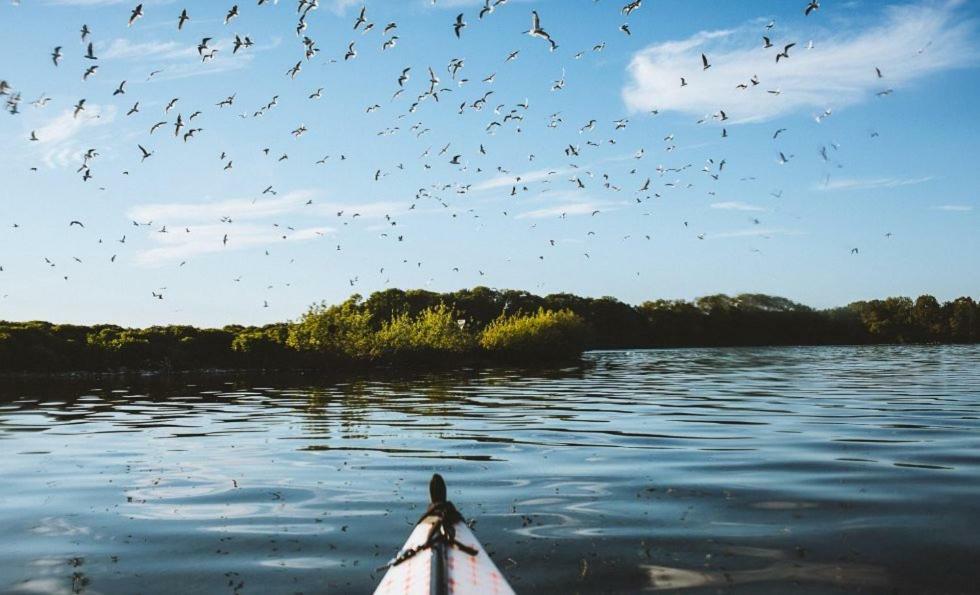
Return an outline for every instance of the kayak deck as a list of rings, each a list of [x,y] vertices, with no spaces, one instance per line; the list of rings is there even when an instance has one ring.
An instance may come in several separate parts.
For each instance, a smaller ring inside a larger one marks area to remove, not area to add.
[[[433,545],[430,537],[433,528],[438,526],[440,519],[433,516],[426,516],[416,525],[395,561],[390,567],[375,591],[375,595],[429,595],[439,593],[462,595],[513,595],[513,590],[465,522],[454,522],[456,546],[441,540]],[[467,549],[475,550],[475,554],[463,550]],[[445,556],[441,560],[436,556]]]

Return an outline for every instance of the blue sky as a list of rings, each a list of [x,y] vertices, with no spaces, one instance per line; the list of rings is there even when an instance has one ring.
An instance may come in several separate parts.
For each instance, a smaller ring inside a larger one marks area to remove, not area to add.
[[[763,291],[822,307],[889,295],[980,296],[978,134],[977,5],[965,2],[826,2],[808,17],[802,1],[734,2],[648,0],[627,17],[613,0],[510,0],[480,20],[480,2],[437,0],[324,1],[308,14],[306,32],[320,52],[305,60],[295,2],[241,3],[238,18],[222,23],[233,2],[145,1],[142,19],[126,26],[136,2],[109,0],[5,0],[0,6],[0,78],[22,97],[17,114],[0,113],[0,179],[0,319],[145,325],[259,323],[294,318],[310,304],[391,287],[452,290],[473,285],[618,297],[626,301]],[[551,53],[545,40],[526,35],[534,9],[559,48]],[[88,60],[78,31],[88,24],[96,60]],[[203,64],[196,46],[206,36],[217,55]],[[440,79],[438,101],[428,95],[430,66]],[[234,35],[248,36],[255,44],[232,54]],[[362,4],[372,30],[352,29]],[[88,149],[95,149],[87,182],[79,170]],[[451,27],[459,11],[467,24],[458,40]],[[454,80],[447,66],[454,57],[464,61]],[[177,17],[185,7],[192,19],[178,32]],[[397,98],[399,74],[410,66],[409,79]],[[775,54],[790,42],[789,58],[776,63]],[[178,113],[187,125],[176,138],[173,133]],[[303,66],[294,79],[285,73],[299,60]],[[57,68],[50,57],[57,45],[63,55]],[[73,106],[84,97],[85,109],[75,118]],[[100,67],[87,81],[81,76],[92,64]],[[358,55],[343,60],[351,41]],[[153,154],[143,162],[138,144]],[[187,128],[202,129],[185,142]],[[112,95],[123,79],[125,94]]]

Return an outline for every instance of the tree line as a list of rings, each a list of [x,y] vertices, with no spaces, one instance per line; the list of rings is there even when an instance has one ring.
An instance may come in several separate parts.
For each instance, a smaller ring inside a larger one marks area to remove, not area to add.
[[[158,326],[140,329],[108,325],[83,326],[33,322],[0,322],[0,372],[65,371],[296,368],[311,369],[376,364],[423,363],[454,364],[502,360],[527,363],[578,356],[586,349],[735,346],[907,343],[975,343],[980,341],[980,305],[968,296],[943,303],[928,295],[855,302],[844,307],[817,310],[784,298],[759,294],[713,295],[693,300],[656,300],[633,306],[610,297],[590,298],[565,293],[540,296],[523,291],[478,287],[450,293],[393,289],[374,293],[365,299],[357,294],[338,305],[316,304],[296,320],[259,327],[229,326],[215,330],[186,326]]]

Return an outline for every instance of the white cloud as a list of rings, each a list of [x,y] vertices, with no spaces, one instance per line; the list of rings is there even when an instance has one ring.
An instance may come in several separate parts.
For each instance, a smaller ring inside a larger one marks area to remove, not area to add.
[[[426,8],[435,9],[454,9],[466,6],[482,6],[485,0],[440,0],[436,1],[430,0],[417,0],[418,3]],[[363,4],[363,0],[334,0],[335,2],[347,4]],[[517,3],[527,3],[535,0],[510,0],[510,2]],[[505,9],[508,7],[503,7],[497,6],[497,10]],[[396,0],[400,2],[405,0]]]
[[[77,6],[97,6],[119,4],[123,3],[126,0],[47,0],[46,4]]]
[[[566,216],[588,215],[597,210],[602,210],[602,206],[596,203],[588,202],[579,202],[575,203],[568,203],[534,210],[521,213],[516,215],[516,219],[524,219],[528,218],[535,219]]]
[[[246,220],[256,220],[296,211],[316,195],[313,191],[301,190],[288,193],[282,196],[264,196],[260,199],[233,199],[203,203],[161,203],[136,206],[129,210],[127,215],[130,219],[138,221],[151,221],[173,225],[187,225],[199,222],[213,222],[225,217]]]
[[[949,212],[969,212],[973,210],[973,206],[969,205],[941,205],[934,208],[937,210]]]
[[[656,109],[702,116],[724,109],[731,122],[762,121],[793,112],[838,108],[870,99],[879,91],[904,87],[933,73],[967,65],[975,60],[973,24],[956,11],[960,2],[941,3],[887,7],[880,25],[857,33],[821,33],[814,37],[814,49],[805,48],[809,36],[801,33],[785,36],[773,33],[773,48],[763,49],[758,27],[748,26],[735,30],[702,32],[686,39],[654,45],[635,54],[628,68],[630,79],[622,93],[626,105],[633,111]],[[775,61],[775,55],[782,45],[795,41],[788,60]],[[736,90],[736,84],[746,83],[756,74],[762,83],[746,90]],[[700,53],[707,53],[712,67],[702,71]],[[877,78],[874,68],[881,68],[884,78]],[[680,87],[681,77],[687,78],[688,86]],[[779,96],[765,92],[780,89]]]
[[[192,57],[197,56],[198,52],[196,47],[172,41],[162,41],[132,42],[124,38],[116,38],[97,51],[100,58],[105,60],[120,59],[141,59],[162,58],[166,59]]]
[[[512,174],[497,176],[475,184],[470,189],[471,192],[478,192],[510,187],[516,185],[524,185],[545,180],[557,175],[562,175],[571,170],[554,168],[556,169],[544,169],[525,172],[518,174]]]
[[[111,124],[115,119],[117,111],[115,106],[103,106],[91,103],[75,117],[73,108],[66,109],[33,131],[39,140],[31,145],[41,151],[40,158],[47,168],[75,167],[81,160],[81,156],[89,146],[83,146],[80,137],[84,131]]]
[[[735,201],[728,201],[726,202],[717,202],[710,205],[711,209],[746,211],[761,212],[766,210],[765,208],[756,206],[741,202]]]
[[[126,216],[132,220],[142,222],[153,221],[155,225],[189,226],[198,223],[211,223],[226,217],[234,221],[255,221],[288,214],[300,213],[308,217],[337,217],[337,212],[343,212],[343,219],[352,218],[355,214],[364,219],[374,219],[406,212],[409,208],[409,204],[386,201],[360,203],[322,202],[316,200],[317,193],[312,190],[298,190],[279,195],[264,195],[254,198],[239,198],[208,202],[184,202],[158,203],[135,206],[128,211]]]
[[[39,128],[35,130],[39,145],[55,145],[63,143],[71,139],[87,128],[108,125],[115,119],[116,110],[114,106],[102,106],[89,103],[79,115],[74,117],[74,108],[68,108]]]
[[[93,7],[109,5],[128,4],[132,4],[131,0],[46,0],[47,4],[72,6]],[[153,5],[171,4],[175,0],[144,0],[144,4]]]
[[[804,231],[782,228],[766,228],[754,227],[751,228],[711,234],[707,234],[707,239],[721,239],[732,238],[755,237],[761,237],[766,238],[774,236],[793,236],[804,235]]]
[[[344,14],[350,7],[366,5],[366,0],[328,0],[327,7],[336,14]]]
[[[227,224],[213,224],[201,226],[194,226],[189,234],[182,229],[175,229],[165,233],[153,232],[150,239],[159,246],[137,252],[136,263],[143,265],[160,265],[179,260],[184,260],[197,255],[212,253],[241,250],[284,242],[308,241],[322,237],[334,231],[328,227],[310,227],[291,230],[253,224],[237,225]],[[227,245],[223,241],[227,233]]]
[[[921,184],[933,180],[934,176],[924,176],[926,177],[908,178],[901,178],[889,177],[865,179],[850,179],[844,178],[830,181],[824,184],[817,185],[816,189],[832,191],[835,190],[861,190],[887,188],[893,188]]]
[[[297,190],[277,196],[263,195],[257,198],[240,198],[206,202],[180,202],[139,205],[128,210],[126,216],[130,219],[141,223],[152,222],[152,226],[146,228],[148,239],[158,246],[139,252],[136,259],[139,264],[154,265],[188,258],[195,255],[239,250],[289,241],[299,241],[316,239],[332,232],[333,228],[326,226],[315,226],[291,230],[283,225],[273,226],[274,217],[303,215],[304,220],[319,218],[349,222],[356,214],[359,220],[381,219],[386,215],[394,215],[408,211],[408,204],[381,201],[361,203],[320,202],[315,200],[317,193],[311,190]],[[226,233],[230,239],[226,245],[222,242]],[[229,223],[221,223],[222,218],[230,219]],[[165,225],[168,232],[159,233]]]

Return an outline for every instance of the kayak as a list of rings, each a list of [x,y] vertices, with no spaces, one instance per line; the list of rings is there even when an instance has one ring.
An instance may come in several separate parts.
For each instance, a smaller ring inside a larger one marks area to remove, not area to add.
[[[398,555],[386,566],[387,570],[374,595],[440,595],[515,594],[513,590],[451,502],[446,500],[446,488],[443,478],[436,473],[430,482],[431,504],[411,533]]]

